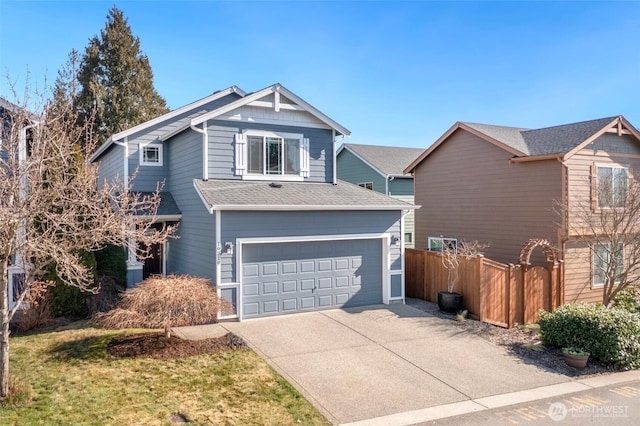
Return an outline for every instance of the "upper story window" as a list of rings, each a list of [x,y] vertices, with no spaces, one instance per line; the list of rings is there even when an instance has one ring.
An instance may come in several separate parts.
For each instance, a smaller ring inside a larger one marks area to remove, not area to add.
[[[150,144],[140,148],[140,165],[147,166],[162,166],[163,162],[163,145],[154,145]]]
[[[299,180],[309,176],[309,158],[308,139],[299,134],[251,131],[236,135],[236,175],[241,175],[249,179],[264,179]]]
[[[624,207],[628,189],[628,181],[629,173],[628,168],[623,167],[597,166],[597,201],[598,208],[611,208]]]
[[[358,186],[371,190],[373,190],[373,183],[371,182],[364,182],[362,183],[358,183]]]

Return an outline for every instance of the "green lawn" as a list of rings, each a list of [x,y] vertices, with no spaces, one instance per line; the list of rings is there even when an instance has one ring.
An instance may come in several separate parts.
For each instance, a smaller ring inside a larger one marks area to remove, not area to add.
[[[250,349],[243,349],[168,361],[149,359],[116,359],[107,354],[105,349],[109,340],[115,336],[136,331],[116,331],[97,329],[86,323],[77,323],[71,326],[48,332],[10,338],[10,370],[19,388],[23,388],[29,397],[25,403],[0,407],[0,421],[3,425],[64,424],[128,425],[133,424],[157,425],[170,424],[171,413],[180,413],[193,424],[246,424],[275,425],[298,424],[329,424],[326,420],[289,384]]]

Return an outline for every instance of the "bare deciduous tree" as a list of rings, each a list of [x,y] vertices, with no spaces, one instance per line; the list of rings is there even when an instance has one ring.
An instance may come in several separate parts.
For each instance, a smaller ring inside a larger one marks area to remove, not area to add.
[[[7,397],[9,389],[9,324],[30,291],[35,291],[40,278],[47,267],[54,265],[58,276],[66,284],[88,290],[93,279],[81,259],[82,252],[98,250],[108,244],[114,244],[130,250],[136,250],[136,243],[142,243],[147,247],[156,242],[164,241],[173,229],[153,230],[148,219],[154,217],[159,203],[159,195],[144,197],[133,193],[120,183],[106,183],[97,188],[97,169],[88,163],[86,153],[92,152],[91,146],[81,151],[81,141],[92,141],[91,124],[86,122],[83,128],[78,127],[76,113],[48,107],[43,103],[42,112],[36,115],[27,112],[26,108],[14,105],[9,112],[5,107],[0,150],[0,400]],[[20,286],[13,286],[15,300],[8,300],[10,284],[7,270],[20,267]]]
[[[593,266],[593,282],[602,283],[602,303],[606,306],[610,306],[619,291],[640,283],[640,180],[630,175],[626,168],[612,168],[606,167],[603,173],[598,174],[597,182],[593,181],[592,200],[576,201],[569,205],[569,209],[559,209],[565,216],[569,239],[583,244],[589,248],[589,261]]]

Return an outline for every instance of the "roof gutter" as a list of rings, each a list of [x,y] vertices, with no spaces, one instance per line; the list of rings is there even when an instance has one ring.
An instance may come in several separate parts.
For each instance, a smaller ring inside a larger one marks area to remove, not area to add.
[[[538,161],[549,160],[557,159],[558,160],[563,160],[563,154],[551,154],[547,155],[533,156],[517,157],[511,158],[508,163],[518,163]]]

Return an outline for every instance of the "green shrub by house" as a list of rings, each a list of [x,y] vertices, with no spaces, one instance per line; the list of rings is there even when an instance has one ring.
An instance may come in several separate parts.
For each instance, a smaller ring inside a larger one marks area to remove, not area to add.
[[[108,275],[115,279],[116,282],[124,288],[126,285],[127,271],[126,258],[124,248],[113,245],[108,245],[95,253],[97,268],[97,272],[98,276]]]
[[[632,313],[640,314],[640,287],[628,287],[617,294],[614,300],[614,306],[619,308],[624,309]]]
[[[607,308],[601,305],[585,304],[565,304],[558,308],[554,313],[542,312],[539,322],[542,343],[549,347],[578,347],[585,350],[591,354],[591,359],[609,365],[626,368],[640,368],[640,316],[619,308]]]
[[[49,281],[53,281],[54,285],[50,288],[51,296],[50,312],[55,317],[83,318],[89,314],[86,302],[91,293],[83,291],[76,287],[70,286],[63,284],[56,272],[56,268],[55,264],[51,264],[48,271],[42,279]],[[83,264],[89,269],[94,277],[96,276],[96,260],[94,254],[90,252],[83,251],[81,255]]]

